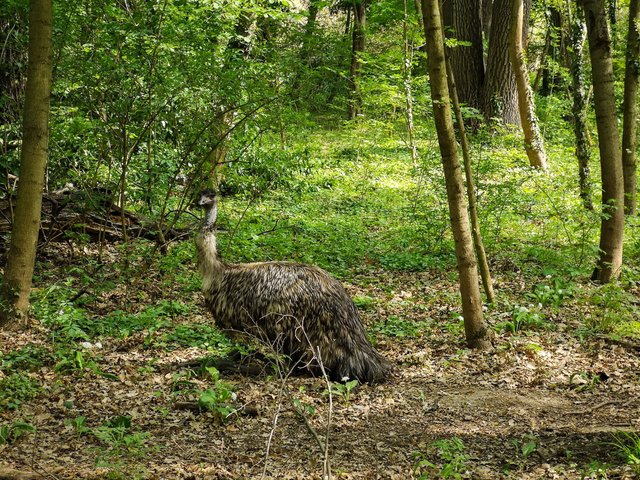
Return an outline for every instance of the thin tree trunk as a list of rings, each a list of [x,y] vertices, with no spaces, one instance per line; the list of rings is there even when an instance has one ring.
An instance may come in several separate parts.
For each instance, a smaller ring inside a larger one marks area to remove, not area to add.
[[[424,30],[423,19],[422,11],[421,0],[414,0],[414,5],[416,10],[418,23],[420,30],[422,31]]]
[[[590,155],[591,151],[587,123],[587,87],[585,77],[584,52],[584,46],[586,39],[586,29],[583,12],[580,8],[576,10],[575,17],[572,21],[571,30],[570,70],[572,79],[573,97],[572,111],[574,132],[576,140],[576,157],[578,161],[580,196],[586,209],[593,210],[592,190],[590,182]]]
[[[411,75],[412,61],[412,49],[409,43],[408,32],[408,21],[407,0],[403,0],[404,13],[403,22],[403,48],[403,82],[405,90],[405,114],[407,126],[408,141],[412,160],[413,168],[417,167],[419,158],[414,135],[413,108],[413,101]]]
[[[345,24],[345,28],[344,32],[345,36],[349,35],[349,34],[351,30],[351,19],[353,7],[351,6],[347,6]]]
[[[579,4],[584,8],[592,69],[594,100],[599,143],[602,183],[602,203],[603,207],[600,236],[600,255],[591,279],[607,283],[618,277],[622,263],[624,223],[624,192],[620,138],[617,125],[614,90],[614,81],[612,61],[612,45],[604,0],[579,0]]]
[[[317,0],[310,0],[308,9],[307,22],[305,26],[299,57],[300,59],[300,66],[294,77],[292,84],[292,94],[296,103],[301,100],[300,95],[301,95],[300,88],[302,79],[306,76],[305,70],[311,66],[310,56],[314,32],[319,8]]]
[[[451,96],[453,108],[458,126],[458,131],[463,154],[463,160],[465,173],[468,203],[469,203],[469,212],[471,223],[473,242],[484,290],[487,297],[488,303],[495,303],[495,297],[491,275],[483,242],[479,223],[475,190],[471,168],[471,164],[470,151],[467,139],[465,126],[457,93],[457,88],[454,75],[449,63],[449,59],[447,54],[447,63],[448,85]]]
[[[219,107],[215,113],[218,120],[212,124],[212,129],[214,133],[214,139],[215,145],[208,155],[205,163],[206,173],[205,177],[207,187],[217,189],[223,178],[222,170],[225,164],[229,146],[228,136],[233,124],[233,111],[228,108],[225,112]]]
[[[25,97],[21,162],[16,207],[7,266],[5,271],[0,310],[0,326],[10,325],[20,317],[26,317],[29,309],[29,296],[31,288],[39,229],[45,171],[48,153],[48,126],[52,73],[52,0],[31,0],[29,10],[29,46],[27,78]]]
[[[482,26],[483,31],[485,40],[489,40],[490,33],[491,29],[492,18],[492,14],[493,0],[482,0],[482,8],[481,12]]]
[[[525,141],[525,148],[531,167],[547,170],[547,161],[542,138],[538,125],[533,98],[528,75],[522,44],[523,16],[523,0],[512,0],[512,10],[511,14],[512,22],[510,33],[509,53],[512,66],[516,80],[520,118]]]
[[[547,58],[548,52],[551,46],[551,31],[552,30],[548,29],[545,36],[545,43],[541,52],[538,67],[532,89],[534,92],[538,92],[540,88],[540,84],[546,70]]]
[[[635,215],[637,206],[636,193],[636,156],[638,109],[638,102],[637,97],[640,72],[640,15],[639,0],[630,0],[629,22],[627,40],[626,64],[624,88],[623,117],[622,152],[625,198],[625,209],[627,214]]]
[[[451,223],[454,237],[462,300],[462,306],[467,344],[472,348],[489,349],[491,345],[489,332],[483,318],[476,259],[474,253],[464,192],[464,186],[457,151],[448,89],[443,36],[438,0],[422,0],[429,74],[434,116],[444,170]]]
[[[547,16],[547,33],[549,41],[547,53],[544,65],[542,65],[542,84],[540,94],[544,96],[549,96],[560,83],[561,79],[557,72],[557,68],[550,68],[551,63],[549,60],[554,61],[561,65],[561,56],[565,48],[563,44],[562,28],[562,17],[560,11],[554,7],[550,7]]]
[[[347,107],[348,119],[353,120],[362,114],[362,101],[359,82],[362,66],[360,55],[365,49],[366,4],[364,0],[355,0],[353,7],[353,18],[352,47],[351,62],[349,80],[350,96]]]

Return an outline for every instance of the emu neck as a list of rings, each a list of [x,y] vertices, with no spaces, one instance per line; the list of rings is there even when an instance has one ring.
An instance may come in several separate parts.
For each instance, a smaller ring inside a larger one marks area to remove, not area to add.
[[[217,248],[217,241],[215,233],[216,208],[206,210],[205,219],[201,234],[197,237],[198,265],[199,271],[203,283],[202,288],[205,293],[213,289],[217,288],[222,280],[224,266],[218,255]]]
[[[217,199],[213,204],[207,207],[205,211],[205,216],[203,226],[203,230],[204,232],[208,231],[212,232],[214,231],[217,219]]]

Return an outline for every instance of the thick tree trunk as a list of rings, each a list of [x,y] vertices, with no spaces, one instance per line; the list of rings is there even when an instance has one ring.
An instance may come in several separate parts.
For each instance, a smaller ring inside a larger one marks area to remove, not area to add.
[[[523,16],[523,0],[512,0],[512,9],[511,13],[512,23],[510,33],[509,51],[512,68],[516,79],[519,113],[525,141],[525,148],[531,167],[547,170],[547,161],[542,138],[538,125],[537,117],[535,113],[535,106],[529,80],[522,44]]]
[[[449,0],[442,3],[445,31],[451,30],[450,37],[471,45],[460,45],[450,49],[448,55],[457,84],[459,100],[466,105],[481,111],[481,90],[484,79],[484,67],[481,10],[482,9],[481,0]]]
[[[353,120],[362,114],[362,101],[359,83],[359,78],[361,73],[362,63],[360,55],[365,49],[366,4],[364,0],[355,0],[353,7],[353,22],[351,63],[349,79],[350,98],[349,99],[347,109],[348,119]]]
[[[20,175],[17,196],[17,202],[7,266],[2,287],[2,304],[0,308],[0,326],[4,326],[28,314],[30,292],[36,253],[44,179],[48,150],[48,124],[52,74],[52,0],[31,0],[29,16],[29,45],[27,79],[25,98]]]
[[[623,165],[625,200],[625,209],[627,214],[634,215],[636,211],[636,158],[638,107],[637,95],[640,72],[640,15],[639,0],[630,0],[629,23],[628,29],[624,91],[623,116],[622,157]]]
[[[570,41],[571,45],[570,54],[570,70],[572,79],[573,99],[572,111],[574,132],[576,140],[576,157],[578,161],[580,196],[586,209],[593,210],[592,190],[590,182],[590,146],[587,123],[587,87],[585,77],[584,52],[584,46],[586,39],[586,27],[582,10],[578,8],[572,23]]]
[[[511,10],[511,0],[493,0],[491,30],[490,34],[482,102],[484,115],[487,120],[496,119],[504,123],[520,125],[515,78],[509,57],[509,35],[512,15]]]
[[[460,280],[460,288],[462,299],[462,307],[467,343],[471,348],[486,349],[491,347],[489,332],[483,318],[476,260],[473,248],[460,164],[458,158],[450,106],[444,48],[444,42],[438,0],[422,0],[429,75],[434,116],[444,170],[449,208]]]
[[[579,4],[584,8],[586,20],[592,71],[595,109],[599,143],[602,183],[602,199],[603,211],[600,235],[600,256],[592,278],[603,283],[608,283],[619,275],[622,262],[624,222],[624,191],[620,140],[617,124],[614,90],[614,81],[612,61],[612,46],[604,0],[579,0]]]

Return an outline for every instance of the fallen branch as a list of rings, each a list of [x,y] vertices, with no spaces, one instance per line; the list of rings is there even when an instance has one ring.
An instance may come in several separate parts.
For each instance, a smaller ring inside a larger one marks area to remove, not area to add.
[[[123,209],[114,203],[111,192],[104,189],[96,189],[80,190],[70,185],[65,188],[44,194],[41,214],[40,237],[46,242],[67,240],[70,233],[86,235],[93,241],[106,240],[123,240],[125,229],[128,237],[145,238],[151,240],[171,240],[185,235],[186,230],[174,228],[161,232],[157,223],[137,213]],[[8,195],[0,201],[0,235],[12,231],[16,199],[15,195]]]

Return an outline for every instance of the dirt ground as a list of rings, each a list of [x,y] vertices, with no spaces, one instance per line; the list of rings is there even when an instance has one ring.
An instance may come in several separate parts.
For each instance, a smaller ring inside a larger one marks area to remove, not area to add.
[[[348,399],[334,393],[329,401],[325,379],[299,376],[282,380],[276,375],[222,374],[222,378],[233,386],[239,411],[224,422],[216,415],[179,405],[173,392],[174,374],[190,361],[206,354],[195,347],[172,351],[146,347],[144,335],[102,340],[100,368],[115,375],[112,379],[90,374],[59,376],[50,365],[35,372],[46,391],[17,411],[0,413],[0,423],[26,418],[37,430],[0,449],[0,478],[42,478],[321,479],[325,454],[318,444],[328,441],[328,458],[333,478],[368,479],[444,478],[447,460],[432,442],[457,437],[464,443],[462,466],[455,471],[463,478],[483,479],[506,478],[533,479],[636,478],[631,468],[617,455],[614,432],[640,432],[640,361],[636,348],[597,337],[580,340],[572,333],[580,315],[568,308],[551,315],[557,329],[497,335],[493,351],[481,353],[464,350],[461,331],[451,331],[449,298],[455,298],[455,284],[437,274],[379,274],[355,279],[349,293],[381,300],[362,315],[369,326],[400,311],[413,320],[430,322],[431,328],[419,335],[400,337],[378,336],[377,348],[396,365],[392,379],[382,385],[356,387]],[[130,415],[136,431],[150,433],[142,450],[110,455],[94,436],[80,435],[68,421],[84,415],[90,428],[116,415]],[[26,344],[47,342],[46,332],[37,328],[27,333],[0,333],[2,348],[5,353]],[[184,322],[209,322],[203,310]],[[293,400],[308,408],[305,419],[294,409]],[[420,459],[429,459],[436,467],[417,469]],[[522,451],[529,442],[533,448]]]

